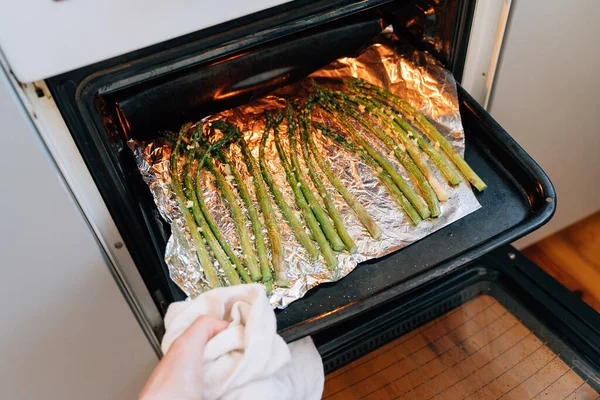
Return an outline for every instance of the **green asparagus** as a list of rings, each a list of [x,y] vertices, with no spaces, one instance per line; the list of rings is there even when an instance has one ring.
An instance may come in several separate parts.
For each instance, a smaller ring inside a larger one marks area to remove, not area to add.
[[[232,264],[232,260],[224,251],[221,245],[212,232],[199,206],[199,200],[195,188],[195,180],[192,171],[194,166],[197,146],[193,146],[193,148],[189,151],[183,171],[186,198],[191,202],[192,213],[206,242],[225,273],[228,280],[231,285],[240,284],[240,275],[245,282],[250,282],[250,278],[242,267],[243,274],[238,275]],[[236,256],[235,260],[239,262]]]
[[[422,221],[419,214],[398,188],[389,176],[376,160],[363,149],[353,142],[348,140],[341,135],[328,128],[322,124],[319,123],[315,124],[320,133],[330,138],[344,148],[348,152],[357,156],[376,173],[377,178],[386,188],[392,197],[407,214],[415,226]]]
[[[277,151],[287,179],[292,189],[296,203],[300,210],[307,225],[318,244],[326,264],[329,268],[333,268],[338,265],[338,261],[331,248],[328,241],[320,227],[297,182],[281,143],[279,136],[279,125],[280,119],[273,125],[273,129],[276,147]]]
[[[194,204],[197,206],[209,230],[220,245],[223,250],[235,267],[239,275],[245,283],[253,282],[242,263],[229,246],[216,224],[205,203],[202,187],[201,172],[205,162],[208,158],[209,151],[205,151],[201,156],[198,156],[198,149],[200,145],[201,137],[201,130],[196,130],[193,139],[196,145],[189,156],[197,159],[196,172],[194,180],[195,184],[195,193],[196,195]],[[205,227],[201,226],[204,232]]]
[[[432,217],[436,217],[440,215],[441,211],[436,193],[430,183],[441,186],[437,181],[437,179],[416,147],[414,143],[408,140],[399,145],[390,137],[391,127],[385,123],[388,121],[382,116],[378,114],[378,110],[374,109],[369,103],[363,101],[359,98],[339,92],[325,91],[340,99],[339,103],[345,114],[349,115],[371,132],[390,150],[393,152],[397,159],[406,170],[410,178],[426,200],[430,212]],[[353,109],[351,105],[358,105],[360,110],[364,109],[366,116]],[[382,127],[379,123],[386,125],[388,132]]]
[[[309,174],[319,194],[323,200],[324,204],[329,215],[333,221],[338,234],[348,251],[353,254],[357,251],[358,247],[348,233],[338,212],[329,194],[314,165],[310,156],[306,138],[308,128],[306,120],[298,105],[296,103],[296,113],[299,124],[300,140],[303,157],[308,169]],[[289,131],[291,153],[295,153],[294,149],[297,149],[295,135]]]
[[[184,193],[178,173],[178,159],[180,155],[181,147],[184,137],[192,126],[188,124],[183,126],[179,133],[170,158],[170,163],[171,183],[177,199],[180,211],[188,228],[193,241],[196,254],[199,262],[205,274],[207,282],[211,288],[222,286],[219,278],[212,264],[209,253],[205,245],[203,240],[198,231],[198,227],[193,217],[188,208],[188,201]]]
[[[232,174],[240,195],[245,205],[252,227],[255,239],[255,246],[257,251],[262,277],[262,281],[266,288],[268,293],[271,292],[273,280],[269,264],[265,242],[262,230],[262,225],[248,189],[241,175],[229,162],[226,158],[224,153],[220,149],[217,153],[218,158],[225,167],[227,173]]]
[[[281,235],[275,216],[270,199],[260,172],[255,160],[237,128],[221,121],[213,122],[213,127],[222,131],[228,132],[232,132],[236,138],[236,142],[240,148],[246,164],[248,171],[252,177],[260,206],[265,220],[265,224],[269,234],[269,240],[271,245],[272,263],[275,274],[276,284],[281,287],[285,287],[289,286],[289,282],[284,262],[284,256]],[[316,252],[318,250],[313,246]]]
[[[454,186],[460,183],[462,179],[453,166],[435,147],[400,116],[387,104],[385,99],[373,93],[365,95],[361,89],[354,85],[349,88],[356,96],[370,104],[381,114],[387,116],[386,121],[393,121],[393,127],[390,132],[396,133],[401,142],[411,144],[413,154],[417,150],[413,142],[415,139],[420,148],[429,158],[441,173],[449,184]],[[445,201],[448,195],[444,189],[435,181],[430,181],[440,201]],[[425,170],[423,173],[427,175]]]
[[[428,155],[422,146],[417,145],[415,142],[423,141],[426,147],[430,148],[443,162],[442,166],[453,169],[441,155],[420,135],[414,135],[413,132],[407,132],[403,127],[398,125],[392,109],[385,104],[378,102],[372,98],[356,95],[335,92],[337,96],[342,98],[344,101],[357,105],[359,109],[363,108],[368,114],[365,118],[377,121],[384,126],[385,132],[389,137],[393,144],[397,143],[392,137],[396,139],[400,144],[401,150],[406,151],[424,176],[435,193],[439,201],[446,201],[448,198],[448,194],[435,175],[427,162]],[[430,189],[426,187],[421,189],[427,193]]]
[[[411,209],[416,209],[421,218],[428,218],[430,215],[429,209],[423,200],[419,197],[402,177],[386,159],[364,139],[351,123],[349,123],[335,103],[328,99],[322,92],[319,96],[319,105],[333,116],[345,129],[354,141],[356,141],[386,172],[395,184],[409,200],[412,208],[404,207],[406,212],[411,215]],[[414,222],[416,222],[411,216]],[[419,206],[414,206],[416,204]]]
[[[391,103],[391,105],[399,111],[434,143],[442,149],[458,168],[478,191],[483,191],[487,186],[483,181],[454,149],[450,143],[428,120],[425,116],[404,100],[391,93],[376,86],[361,80],[354,79],[347,82],[350,86],[359,87],[370,92],[374,95]]]
[[[441,152],[436,149],[433,145],[418,132],[403,118],[394,115],[393,121],[396,126],[400,128],[400,132],[405,136],[412,140],[416,139],[419,146],[427,155],[433,163],[445,178],[450,185],[455,186],[462,182],[462,179],[454,167]],[[391,110],[388,106],[386,110]]]
[[[261,173],[263,178],[270,190],[284,218],[290,227],[295,237],[308,253],[310,259],[314,261],[318,258],[319,251],[306,232],[299,221],[294,214],[283,195],[275,183],[267,167],[265,156],[265,151],[266,143],[273,125],[273,119],[268,115],[266,126],[261,141],[259,152],[259,164]]]
[[[262,277],[247,230],[246,225],[246,219],[240,206],[229,184],[221,172],[211,159],[206,162],[208,170],[212,173],[216,180],[218,186],[229,207],[236,226],[244,259],[253,281],[259,281]]]
[[[307,101],[307,106],[305,110],[305,121],[306,127],[303,138],[304,144],[308,144],[312,154],[318,165],[330,182],[337,190],[352,209],[359,220],[375,240],[381,238],[381,231],[363,206],[348,190],[333,172],[321,154],[314,139],[312,129],[310,117],[310,111],[312,106]]]
[[[286,122],[288,127],[287,131],[290,144],[290,157],[287,161],[295,178],[295,185],[299,187],[305,198],[307,203],[318,222],[322,231],[330,243],[334,251],[341,251],[346,247],[340,236],[332,224],[329,218],[312,192],[303,176],[298,157],[296,142],[296,121],[290,102],[286,107]],[[278,130],[274,130],[274,135],[276,143],[282,144],[279,135]],[[281,150],[280,157],[285,157],[285,151]]]

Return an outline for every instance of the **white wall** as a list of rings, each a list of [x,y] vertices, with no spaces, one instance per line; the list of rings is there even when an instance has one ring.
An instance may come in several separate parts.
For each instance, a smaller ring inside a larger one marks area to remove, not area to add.
[[[499,63],[490,104],[488,109],[494,118],[520,143],[548,174],[556,187],[558,200],[556,215],[548,225],[517,243],[522,247],[556,231],[600,209],[600,41],[598,37],[600,22],[600,1],[580,0],[513,0],[506,34]]]
[[[106,262],[87,224],[26,116],[0,67],[0,208],[1,212],[0,253],[0,398],[15,400],[47,399],[52,400],[132,399],[136,397],[158,359],[110,273]]]

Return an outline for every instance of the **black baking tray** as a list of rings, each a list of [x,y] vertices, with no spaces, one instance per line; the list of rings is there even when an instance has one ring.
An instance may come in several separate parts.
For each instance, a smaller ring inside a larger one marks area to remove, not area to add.
[[[551,183],[543,171],[507,133],[459,86],[460,110],[466,138],[466,149],[465,158],[489,186],[485,191],[475,194],[482,207],[478,210],[417,242],[388,256],[363,263],[339,282],[319,286],[278,314],[278,325],[282,335],[290,341],[314,332],[368,310],[372,307],[385,302],[436,277],[445,275],[503,244],[509,243],[537,228],[550,219],[554,212],[556,204],[555,194]]]
[[[312,337],[323,359],[326,374],[331,372],[445,314],[459,306],[481,295],[487,295],[493,297],[530,330],[568,365],[596,390],[600,392],[600,315],[580,299],[511,246],[503,246],[450,274],[432,280],[416,289],[403,294],[386,304],[378,306],[373,312],[345,320],[342,324],[325,330]]]
[[[302,78],[313,70],[341,56],[353,54],[389,23],[394,23],[397,32],[404,32],[398,18],[399,10],[406,2],[375,1],[333,2],[304,2],[249,22],[220,31],[216,29],[194,40],[126,56],[49,79],[48,86],[128,248],[157,305],[163,312],[171,301],[184,299],[184,294],[170,281],[163,257],[170,230],[161,218],[147,187],[143,182],[126,143],[127,138],[150,139],[158,136],[163,129],[177,129],[181,124],[248,101],[273,89]],[[541,226],[552,216],[556,204],[554,190],[546,175],[526,152],[459,86],[460,109],[466,136],[466,160],[489,185],[485,192],[476,194],[482,208],[447,227],[389,256],[363,263],[338,283],[321,285],[287,308],[277,312],[278,328],[288,342],[318,332],[387,302],[407,291],[436,277],[445,275],[498,246],[514,240]]]

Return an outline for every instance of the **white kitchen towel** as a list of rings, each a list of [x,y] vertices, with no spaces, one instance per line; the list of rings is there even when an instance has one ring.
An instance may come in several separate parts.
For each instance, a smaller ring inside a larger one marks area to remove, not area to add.
[[[165,317],[166,332],[162,342],[162,350],[165,355],[174,341],[201,315],[208,315],[231,322],[228,328],[217,335],[207,343],[204,356],[204,383],[202,393],[197,395],[199,399],[208,400],[219,399],[316,400],[321,398],[324,384],[324,373],[321,359],[310,336],[289,345],[276,333],[276,319],[263,287],[257,284],[248,284],[214,289],[202,294],[193,300],[172,303],[169,308]]]

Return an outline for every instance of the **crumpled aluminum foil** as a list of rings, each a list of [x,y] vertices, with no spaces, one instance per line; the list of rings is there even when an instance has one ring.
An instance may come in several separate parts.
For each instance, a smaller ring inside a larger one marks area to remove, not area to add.
[[[332,272],[320,261],[312,263],[308,260],[305,251],[296,240],[276,206],[274,206],[282,233],[287,268],[291,286],[287,288],[275,287],[269,297],[273,307],[284,308],[320,283],[335,281],[347,275],[361,262],[394,252],[463,217],[480,207],[469,185],[463,182],[457,187],[449,187],[438,173],[439,180],[444,183],[451,198],[442,205],[442,215],[438,218],[424,221],[415,228],[366,165],[324,136],[315,135],[322,152],[333,170],[349,190],[365,207],[382,231],[381,240],[372,239],[342,198],[323,176],[324,181],[351,236],[359,247],[356,254],[338,253],[339,266]],[[401,44],[388,29],[356,58],[341,58],[314,73],[303,82],[280,89],[275,93],[244,106],[207,117],[204,124],[216,119],[225,119],[239,126],[252,153],[258,158],[258,145],[263,134],[264,122],[261,116],[265,110],[283,108],[285,101],[281,96],[304,94],[310,78],[333,81],[350,76],[360,78],[384,88],[403,98],[426,115],[450,141],[457,151],[463,154],[465,143],[454,78],[429,54],[412,50],[404,51]],[[171,277],[184,292],[192,298],[209,289],[195,254],[191,238],[179,210],[171,188],[169,168],[170,145],[166,141],[160,139],[144,143],[129,141],[144,180],[149,186],[161,215],[171,223],[172,233],[165,252],[165,259]],[[236,254],[240,254],[236,227],[211,175],[204,171],[201,177],[206,204],[225,238]],[[296,206],[279,161],[271,135],[267,144],[267,162],[275,181],[286,197],[289,205]],[[226,152],[231,162],[245,178],[256,202],[253,184],[237,145],[232,145]],[[390,153],[373,141],[401,173],[403,170]],[[219,266],[215,259],[214,267],[219,272]]]

